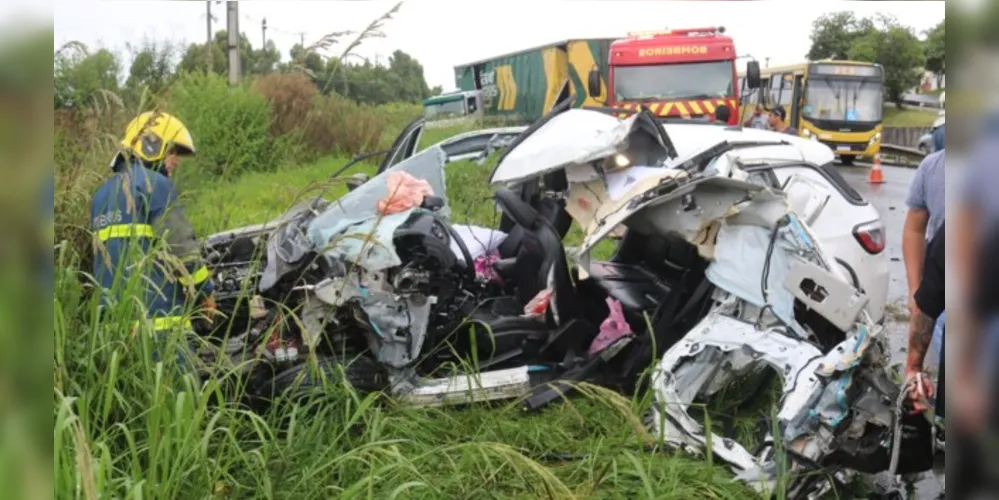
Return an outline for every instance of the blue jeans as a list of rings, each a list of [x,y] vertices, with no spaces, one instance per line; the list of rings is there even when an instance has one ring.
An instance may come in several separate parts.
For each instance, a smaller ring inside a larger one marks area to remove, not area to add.
[[[943,332],[944,330],[946,313],[944,312],[939,316],[935,326],[934,331],[932,337],[931,344],[935,352],[939,355],[941,352]]]

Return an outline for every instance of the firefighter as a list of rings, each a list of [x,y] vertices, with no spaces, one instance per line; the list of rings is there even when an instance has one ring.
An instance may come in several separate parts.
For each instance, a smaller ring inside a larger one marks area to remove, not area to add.
[[[191,329],[190,314],[185,314],[185,305],[199,306],[214,312],[213,289],[208,270],[201,261],[200,246],[171,179],[182,157],[194,155],[195,148],[189,131],[181,121],[166,113],[155,111],[141,114],[129,123],[121,143],[121,150],[111,162],[112,176],[96,190],[91,205],[91,228],[96,237],[93,268],[94,276],[101,288],[103,310],[117,302],[116,308],[128,307],[125,289],[132,298],[140,286],[143,310],[133,316],[145,320],[150,330],[157,334],[177,328]],[[137,321],[133,326],[133,334],[142,329]],[[131,276],[136,269],[142,277]]]

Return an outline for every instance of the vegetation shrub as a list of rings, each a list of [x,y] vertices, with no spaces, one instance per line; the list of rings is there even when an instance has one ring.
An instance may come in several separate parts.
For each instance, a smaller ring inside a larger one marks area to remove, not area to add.
[[[278,137],[299,131],[308,118],[316,97],[319,93],[318,89],[308,76],[300,72],[270,73],[256,79],[252,86],[252,90],[262,95],[269,103],[273,118],[270,129],[270,137]]]
[[[186,168],[188,172],[195,170],[202,176],[206,175],[232,177],[248,171],[268,171],[276,169],[282,161],[282,156],[288,153],[293,145],[289,140],[272,138],[269,134],[273,120],[267,98],[245,86],[231,87],[223,76],[201,72],[183,73],[172,88],[167,111],[175,115],[187,125],[194,139],[198,154],[190,163],[197,168]]]
[[[377,108],[360,104],[336,94],[332,94],[326,97],[315,97],[313,110],[305,124],[305,144],[308,149],[319,154],[337,153],[350,156],[363,152],[375,151],[381,146],[383,132],[389,123],[388,114],[378,112]]]

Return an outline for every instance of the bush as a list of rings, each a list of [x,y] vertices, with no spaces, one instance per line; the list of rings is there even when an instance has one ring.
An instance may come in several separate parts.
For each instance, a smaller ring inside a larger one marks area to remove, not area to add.
[[[272,115],[266,99],[262,95],[244,87],[231,88],[224,77],[200,72],[183,74],[172,88],[167,110],[183,121],[190,130],[197,148],[197,156],[192,163],[197,167],[184,170],[219,176],[235,176],[247,171],[266,171],[276,169],[284,156],[288,154],[292,145],[288,140],[271,138],[268,133],[272,125]]]
[[[312,80],[306,75],[300,72],[290,73],[271,73],[256,79],[252,86],[253,90],[266,98],[270,106],[273,118],[270,130],[271,137],[277,137],[292,133],[300,130],[306,121],[315,100],[319,92]]]
[[[383,132],[389,123],[388,115],[375,108],[360,104],[336,94],[332,94],[328,96],[315,98],[313,110],[305,124],[305,144],[309,150],[318,154],[338,153],[349,156],[363,152],[374,151],[381,147]]]

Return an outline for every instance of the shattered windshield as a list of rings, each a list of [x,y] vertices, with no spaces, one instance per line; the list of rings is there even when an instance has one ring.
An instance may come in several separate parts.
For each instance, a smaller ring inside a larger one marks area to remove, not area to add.
[[[839,79],[821,76],[809,79],[803,111],[805,118],[828,120],[838,120],[868,122],[879,121],[882,117],[882,89],[879,81],[872,79]]]
[[[307,236],[314,246],[333,256],[362,264],[367,269],[376,270],[397,265],[399,260],[395,253],[392,239],[395,229],[405,221],[416,208],[412,208],[387,215],[380,214],[377,209],[378,202],[388,195],[388,179],[393,173],[401,171],[428,183],[434,196],[442,198],[445,206],[439,211],[445,218],[449,215],[444,174],[445,156],[440,147],[431,147],[388,169],[329,205],[324,212],[308,223]]]
[[[714,61],[710,62],[664,64],[640,66],[620,66],[614,68],[614,92],[616,101],[642,101],[721,98],[733,95],[733,68],[732,61]]]

